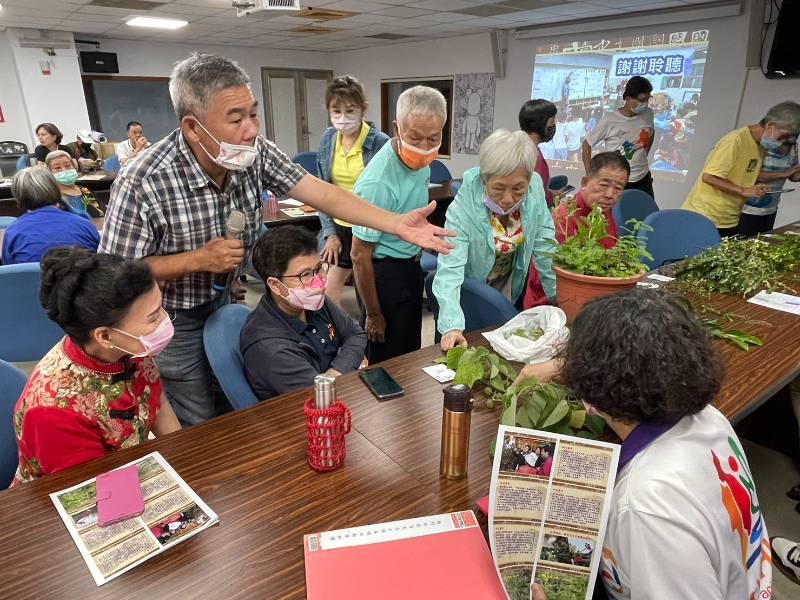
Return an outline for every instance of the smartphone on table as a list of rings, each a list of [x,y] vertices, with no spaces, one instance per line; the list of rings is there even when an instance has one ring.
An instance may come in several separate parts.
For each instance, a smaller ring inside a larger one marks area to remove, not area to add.
[[[405,393],[403,389],[382,367],[371,367],[359,371],[359,375],[375,397],[380,401],[384,401],[393,398],[401,396]]]

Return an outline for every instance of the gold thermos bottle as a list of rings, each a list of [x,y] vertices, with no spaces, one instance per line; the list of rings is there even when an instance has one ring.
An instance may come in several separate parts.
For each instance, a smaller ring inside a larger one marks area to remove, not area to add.
[[[455,384],[444,388],[440,470],[440,476],[447,479],[462,479],[467,475],[469,452],[469,444],[471,420],[471,414],[473,406],[473,398],[470,389],[462,384]]]

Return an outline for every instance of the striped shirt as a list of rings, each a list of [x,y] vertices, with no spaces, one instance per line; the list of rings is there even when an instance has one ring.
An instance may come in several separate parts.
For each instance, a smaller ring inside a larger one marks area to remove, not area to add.
[[[790,169],[798,164],[798,157],[797,146],[793,146],[788,153],[767,152],[764,158],[761,172],[776,172],[785,171]],[[751,198],[743,205],[742,212],[746,214],[757,215],[770,215],[777,212],[779,203],[781,198],[781,194],[769,193],[760,198]],[[779,191],[783,188],[787,178],[779,178],[771,181],[767,183],[771,192]]]
[[[226,219],[231,210],[240,210],[246,216],[246,227],[242,236],[246,252],[255,244],[262,221],[262,193],[268,190],[279,196],[287,193],[306,175],[306,171],[294,163],[273,143],[260,136],[256,140],[258,155],[252,166],[244,171],[229,171],[224,190],[220,190],[196,160],[178,128],[171,134],[152,146],[136,160],[125,164],[113,185],[98,252],[111,253],[134,259],[152,256],[165,256],[197,250],[214,238],[224,236]],[[214,274],[206,272],[197,272],[166,282],[163,292],[164,307],[169,310],[191,308],[213,300],[212,287]]]

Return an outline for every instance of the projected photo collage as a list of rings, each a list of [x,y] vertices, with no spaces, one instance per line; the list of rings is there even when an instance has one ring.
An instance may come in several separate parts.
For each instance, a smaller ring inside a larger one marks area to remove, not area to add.
[[[547,45],[538,47],[534,63],[532,98],[544,98],[556,104],[558,111],[555,137],[549,142],[540,144],[539,148],[552,167],[569,170],[582,169],[581,146],[583,139],[598,123],[604,112],[615,110],[623,104],[622,93],[629,78],[638,75],[648,78],[654,87],[649,105],[654,114],[654,142],[649,158],[654,179],[665,181],[683,181],[688,169],[708,50],[709,30],[691,31],[668,31],[656,34]],[[595,146],[594,153],[603,150]]]

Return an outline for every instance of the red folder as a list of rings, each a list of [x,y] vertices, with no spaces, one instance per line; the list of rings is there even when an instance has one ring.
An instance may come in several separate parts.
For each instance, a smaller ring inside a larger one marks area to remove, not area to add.
[[[447,598],[462,600],[504,600],[508,598],[481,530],[472,511],[453,513],[314,534],[304,536],[307,600],[439,600]]]

